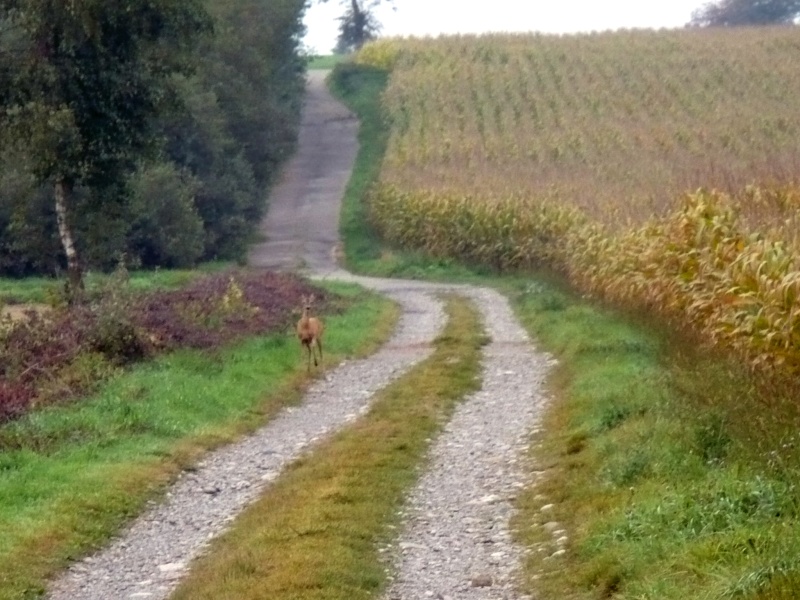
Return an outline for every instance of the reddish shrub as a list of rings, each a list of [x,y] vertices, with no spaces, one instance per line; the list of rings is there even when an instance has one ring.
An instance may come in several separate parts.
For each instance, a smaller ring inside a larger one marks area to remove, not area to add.
[[[44,317],[32,313],[27,320],[16,323],[0,335],[0,422],[18,417],[38,401],[66,401],[87,390],[71,382],[63,387],[63,397],[53,398],[51,394],[41,395],[42,387],[67,374],[69,366],[75,364],[79,357],[100,356],[111,364],[123,365],[163,352],[179,348],[214,349],[246,336],[283,331],[293,325],[300,296],[314,293],[323,307],[327,299],[325,292],[292,275],[267,272],[230,271],[199,278],[182,289],[137,295],[126,292],[116,284],[89,304],[64,310]],[[100,373],[109,369],[96,369]]]

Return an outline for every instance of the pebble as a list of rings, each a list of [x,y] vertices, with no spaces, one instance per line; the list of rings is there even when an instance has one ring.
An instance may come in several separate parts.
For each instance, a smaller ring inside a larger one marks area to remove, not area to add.
[[[491,576],[487,575],[479,575],[474,577],[470,580],[470,584],[472,587],[479,588],[490,587],[492,584],[492,580]]]

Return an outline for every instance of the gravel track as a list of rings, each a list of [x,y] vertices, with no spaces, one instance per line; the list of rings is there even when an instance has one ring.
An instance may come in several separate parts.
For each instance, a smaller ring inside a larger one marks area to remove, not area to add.
[[[513,543],[509,524],[514,496],[528,483],[520,463],[529,444],[529,434],[537,425],[544,396],[540,387],[550,362],[545,356],[536,353],[514,317],[505,299],[487,290],[466,291],[482,310],[492,340],[484,350],[482,369],[482,388],[459,405],[453,417],[435,443],[430,454],[430,463],[410,497],[403,515],[406,524],[399,540],[388,549],[394,565],[389,570],[392,583],[384,598],[392,600],[413,600],[426,598],[478,600],[505,600],[528,598],[516,592],[515,579],[523,550]]]
[[[357,146],[353,117],[328,94],[320,74],[311,76],[299,148],[271,199],[270,211],[261,227],[267,241],[254,247],[249,259],[253,266],[290,270],[305,264],[311,277],[355,282],[388,295],[403,307],[399,328],[386,346],[373,356],[341,365],[312,386],[301,406],[287,410],[249,438],[209,454],[194,470],[181,476],[162,502],[152,506],[103,551],[78,563],[52,584],[49,600],[112,600],[133,598],[166,599],[195,557],[293,460],[314,448],[314,444],[368,410],[373,394],[432,353],[431,343],[444,325],[444,310],[437,295],[447,291],[468,297],[480,312],[490,343],[484,348],[482,389],[465,400],[432,447],[429,462],[403,510],[403,526],[395,543],[382,550],[391,582],[386,600],[459,599],[526,599],[515,592],[514,579],[523,550],[513,544],[509,524],[514,494],[527,483],[520,464],[527,445],[527,436],[536,429],[543,399],[541,384],[549,366],[549,357],[536,351],[502,295],[493,290],[476,287],[357,277],[337,268],[333,243],[338,233],[338,208]]]
[[[402,306],[403,314],[397,331],[386,346],[368,359],[352,361],[333,370],[326,379],[313,384],[301,406],[287,410],[252,436],[210,454],[191,472],[185,473],[168,492],[164,502],[151,507],[105,550],[76,564],[51,587],[50,600],[106,600],[132,598],[163,599],[174,589],[190,561],[201,553],[209,540],[223,531],[231,520],[273,480],[286,465],[313,447],[314,443],[356,418],[368,408],[372,396],[389,382],[429,355],[432,350],[430,344],[445,323],[442,303],[427,293],[400,290],[389,295]]]

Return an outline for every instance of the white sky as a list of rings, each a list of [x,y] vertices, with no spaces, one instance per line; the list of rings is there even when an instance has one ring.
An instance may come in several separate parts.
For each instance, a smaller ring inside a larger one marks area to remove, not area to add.
[[[493,31],[538,31],[552,33],[567,33],[626,28],[668,28],[681,27],[690,20],[692,11],[704,4],[705,0],[490,0],[395,0],[395,12],[385,2],[375,12],[383,26],[382,36],[420,36],[459,33],[479,33]],[[307,35],[303,41],[312,53],[327,54],[334,47],[337,33],[337,17],[344,12],[339,0],[329,0],[322,5],[315,1],[306,13]]]

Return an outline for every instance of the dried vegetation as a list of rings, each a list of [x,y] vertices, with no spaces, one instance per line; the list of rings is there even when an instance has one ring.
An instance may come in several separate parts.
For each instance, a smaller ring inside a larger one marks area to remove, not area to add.
[[[126,287],[127,273],[122,269],[89,302],[81,306],[57,308],[49,311],[29,311],[24,318],[6,318],[0,328],[0,423],[20,416],[34,407],[68,401],[87,391],[128,363],[179,348],[213,349],[247,336],[286,330],[293,322],[299,297],[312,292],[324,303],[327,297],[324,291],[313,288],[294,276],[263,272],[232,271],[201,277],[181,289],[134,293]]]
[[[370,196],[371,219],[388,240],[399,245],[423,249],[437,257],[457,257],[503,269],[544,268],[564,273],[578,288],[629,307],[655,311],[713,344],[734,351],[755,368],[796,374],[800,369],[800,267],[797,263],[800,154],[800,114],[787,99],[800,95],[800,72],[796,58],[800,43],[797,27],[727,31],[628,32],[571,36],[505,36],[383,41],[364,48],[357,60],[393,70],[383,101],[392,131],[380,179]]]

